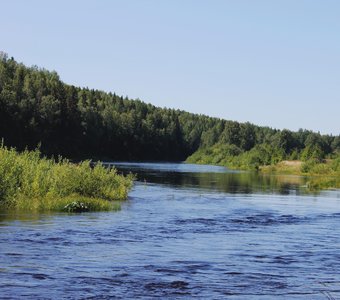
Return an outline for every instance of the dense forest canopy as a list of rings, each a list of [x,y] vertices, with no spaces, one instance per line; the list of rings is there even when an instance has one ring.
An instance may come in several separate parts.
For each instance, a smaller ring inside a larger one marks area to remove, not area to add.
[[[48,155],[61,155],[71,158],[94,158],[120,160],[183,160],[200,148],[206,149],[215,145],[228,145],[228,151],[245,152],[267,146],[280,152],[282,156],[297,157],[303,155],[312,156],[316,153],[320,156],[325,156],[340,150],[340,136],[325,135],[302,129],[297,132],[275,129],[220,119],[173,109],[159,108],[138,100],[133,100],[110,93],[66,84],[61,81],[57,73],[35,67],[28,67],[0,52],[0,136],[6,145],[15,147],[19,150],[36,148],[40,144],[41,151]]]

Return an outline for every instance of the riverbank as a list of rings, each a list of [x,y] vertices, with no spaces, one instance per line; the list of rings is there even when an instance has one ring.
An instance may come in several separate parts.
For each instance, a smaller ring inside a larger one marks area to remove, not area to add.
[[[2,209],[17,210],[42,211],[61,211],[70,212],[93,211],[119,209],[119,202],[126,199],[129,191],[132,186],[133,176],[126,176],[118,175],[116,170],[107,168],[99,163],[92,168],[89,161],[85,161],[78,164],[71,163],[66,159],[59,157],[57,161],[43,157],[39,151],[25,151],[20,153],[13,149],[1,146],[0,151],[0,204]]]
[[[309,161],[305,162],[294,160],[296,161],[282,161],[274,165],[262,166],[259,168],[260,172],[265,173],[292,175],[308,176],[310,178],[307,183],[307,186],[312,189],[340,188],[340,162],[339,158],[331,160],[315,161]]]
[[[265,174],[269,173],[279,175],[287,175],[308,176],[309,178],[307,185],[310,189],[340,188],[340,155],[335,153],[331,159],[316,158],[312,157],[304,160],[287,160],[287,155],[277,149],[273,149],[265,145],[251,150],[247,152],[242,152],[236,147],[232,145],[217,145],[212,147],[200,149],[187,158],[186,162],[197,164],[209,164],[227,167],[230,169],[252,171],[256,171]]]

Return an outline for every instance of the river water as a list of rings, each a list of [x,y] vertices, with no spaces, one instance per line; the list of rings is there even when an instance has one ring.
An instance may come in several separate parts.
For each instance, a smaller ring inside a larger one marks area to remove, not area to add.
[[[71,214],[16,214],[0,213],[0,299],[188,299],[192,298],[205,299],[340,299],[340,190],[309,193],[305,187],[306,179],[292,176],[261,176],[253,173],[233,172],[221,167],[174,164],[141,164],[122,163],[116,164],[121,172],[134,172],[138,179],[120,211],[114,212]]]

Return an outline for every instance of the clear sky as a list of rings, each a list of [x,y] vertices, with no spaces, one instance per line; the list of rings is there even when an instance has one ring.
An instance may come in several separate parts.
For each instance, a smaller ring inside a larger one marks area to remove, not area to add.
[[[340,134],[340,1],[336,0],[175,0],[96,0],[90,1],[0,0],[0,49],[21,62],[57,71],[65,83],[114,92],[121,95],[140,99],[158,106],[176,108],[237,121],[249,121],[255,124],[294,130],[305,128],[325,133]]]

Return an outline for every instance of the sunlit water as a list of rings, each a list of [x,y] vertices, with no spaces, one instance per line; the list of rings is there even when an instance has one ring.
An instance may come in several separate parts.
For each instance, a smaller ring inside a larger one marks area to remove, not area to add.
[[[0,299],[130,299],[147,298],[176,299],[180,298],[225,299],[340,299],[340,191],[332,191],[310,194],[304,187],[305,179],[296,177],[260,176],[253,174],[230,171],[217,167],[176,164],[119,164],[120,171],[137,173],[138,179],[127,201],[118,212],[72,214],[0,214]]]

